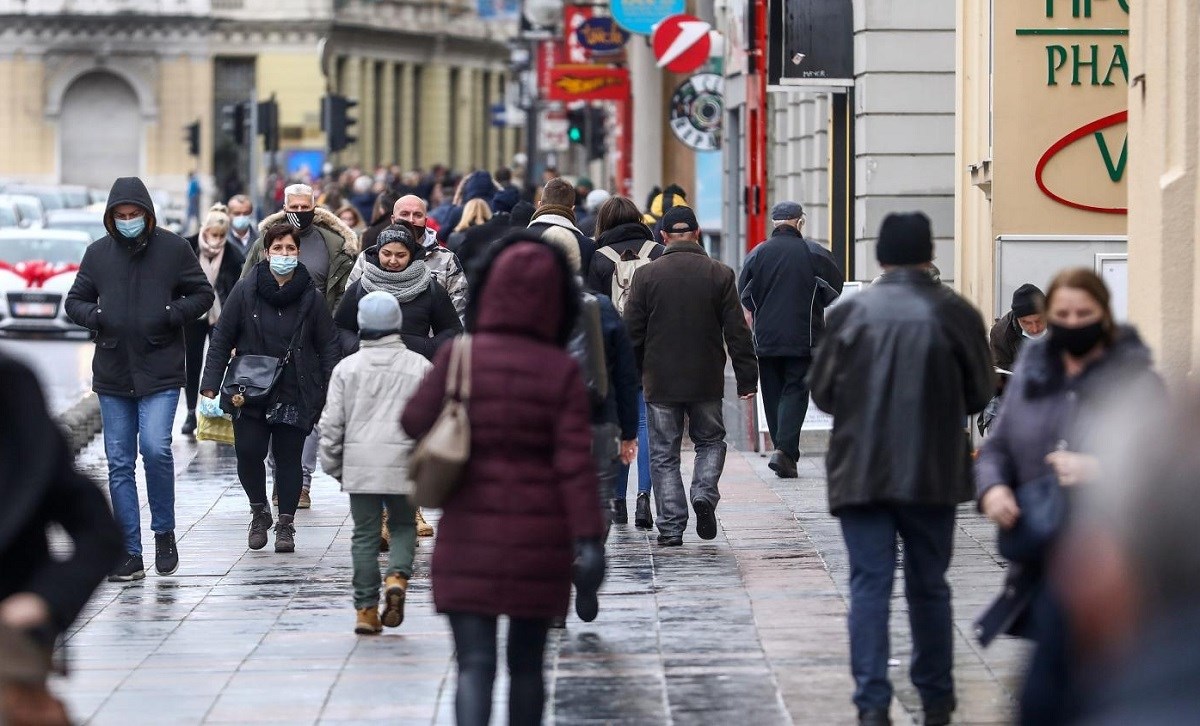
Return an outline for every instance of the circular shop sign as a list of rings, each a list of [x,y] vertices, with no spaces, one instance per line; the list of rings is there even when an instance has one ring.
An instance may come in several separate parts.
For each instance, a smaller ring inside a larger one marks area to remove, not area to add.
[[[724,107],[723,96],[723,77],[717,74],[703,73],[692,76],[677,87],[671,99],[670,125],[676,137],[687,146],[697,151],[714,151],[720,149]]]
[[[683,13],[686,7],[686,0],[611,0],[610,11],[613,18],[617,23],[632,33],[647,35],[651,34],[655,25],[670,16]]]

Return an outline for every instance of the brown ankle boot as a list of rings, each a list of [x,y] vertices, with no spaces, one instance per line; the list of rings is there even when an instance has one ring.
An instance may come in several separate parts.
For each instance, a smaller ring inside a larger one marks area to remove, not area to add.
[[[355,629],[355,634],[366,635],[379,634],[382,630],[378,609],[375,605],[355,610],[357,614]]]
[[[384,599],[384,609],[382,615],[382,625],[391,628],[398,627],[404,620],[404,606],[408,581],[406,577],[397,573],[392,573],[385,578]]]
[[[426,522],[419,507],[415,511],[415,523],[417,527],[417,531],[418,537],[430,537],[434,536],[434,530],[432,526]]]

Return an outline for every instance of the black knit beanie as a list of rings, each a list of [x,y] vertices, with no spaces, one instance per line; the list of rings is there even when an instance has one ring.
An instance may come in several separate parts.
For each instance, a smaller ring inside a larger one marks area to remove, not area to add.
[[[876,258],[881,265],[900,266],[915,265],[932,262],[933,256],[933,244],[930,218],[920,212],[888,214],[881,226],[876,246]]]
[[[1012,306],[1013,319],[1041,313],[1045,307],[1045,295],[1038,287],[1032,284],[1023,284],[1013,293]]]

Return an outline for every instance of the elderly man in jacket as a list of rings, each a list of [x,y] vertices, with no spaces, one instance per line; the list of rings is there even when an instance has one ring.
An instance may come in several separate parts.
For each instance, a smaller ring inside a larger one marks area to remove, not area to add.
[[[910,675],[925,708],[925,724],[947,724],[956,705],[953,678],[953,633],[950,590],[945,577],[951,558],[957,505],[972,498],[970,443],[963,425],[967,415],[981,411],[992,394],[993,376],[985,329],[979,311],[929,275],[933,252],[931,225],[925,214],[890,214],[882,224],[875,254],[886,272],[873,286],[831,309],[825,337],[815,357],[811,381],[814,403],[835,417],[827,459],[829,504],[833,514],[839,518],[849,557],[851,601],[849,620],[851,659],[860,724],[887,725],[892,686],[888,679],[890,601],[896,560],[897,534],[904,542],[905,589],[914,644]]]
[[[799,441],[809,402],[809,392],[806,381],[813,355],[825,326],[824,310],[842,291],[844,277],[827,249],[803,237],[805,214],[800,204],[786,200],[775,205],[771,214],[775,230],[767,240],[753,249],[744,262],[739,279],[741,303],[753,315],[753,330],[764,406],[770,434],[776,449],[769,461],[769,466],[781,479],[798,477]]]
[[[216,296],[187,240],[158,225],[151,196],[139,177],[124,177],[114,181],[103,220],[108,234],[88,246],[64,306],[73,322],[93,332],[96,348],[93,363],[93,389],[99,397],[113,511],[124,533],[125,557],[109,576],[112,581],[130,581],[144,578],[138,494],[136,489],[135,466],[139,450],[142,456],[155,543],[155,566],[160,575],[174,574],[178,566],[174,510],[174,468],[171,431],[181,389],[185,384],[184,324],[207,314]]]
[[[724,376],[727,349],[733,364],[739,396],[747,400],[755,395],[758,373],[751,335],[738,300],[734,270],[708,256],[699,243],[699,226],[694,212],[680,205],[664,214],[662,236],[667,249],[657,260],[636,270],[624,314],[643,381],[650,439],[652,479],[658,513],[659,545],[680,547],[688,519],[688,498],[696,515],[696,532],[701,539],[712,540],[717,534],[715,510],[720,498],[718,485],[727,451],[723,418]],[[697,452],[690,495],[686,497],[679,464],[685,415],[689,420],[689,433]]]

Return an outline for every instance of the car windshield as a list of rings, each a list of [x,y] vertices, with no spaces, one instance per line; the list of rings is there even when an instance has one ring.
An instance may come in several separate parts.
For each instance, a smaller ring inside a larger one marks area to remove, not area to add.
[[[0,239],[0,260],[9,264],[33,261],[41,261],[57,264],[69,263],[78,264],[81,260],[88,244],[80,240],[32,237]]]
[[[65,201],[61,193],[56,190],[39,188],[37,189],[22,189],[12,190],[14,193],[27,195],[36,197],[40,200],[44,209],[49,210],[61,209],[65,208]]]
[[[102,220],[98,220],[93,221],[83,220],[51,220],[46,225],[47,229],[79,231],[87,233],[92,240],[96,240],[106,235],[107,231],[104,226]]]
[[[70,208],[82,208],[87,206],[90,202],[89,194],[86,189],[66,189],[61,193]]]
[[[9,205],[0,205],[0,227],[18,227],[18,219],[14,208]]]

